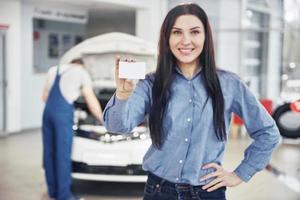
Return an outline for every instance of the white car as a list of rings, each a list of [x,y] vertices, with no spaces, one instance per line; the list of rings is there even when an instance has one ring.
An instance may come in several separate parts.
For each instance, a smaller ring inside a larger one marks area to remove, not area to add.
[[[72,158],[73,170],[72,177],[76,179],[105,181],[122,182],[146,182],[146,173],[142,168],[142,159],[150,145],[151,141],[147,124],[147,120],[133,130],[131,134],[127,135],[117,135],[107,132],[104,126],[100,124],[89,113],[83,98],[79,98],[75,103],[76,110],[74,116],[75,125],[74,126],[74,137],[72,153]],[[138,61],[146,62],[147,66],[147,72],[153,71],[156,64],[156,46],[137,37],[121,33],[112,33],[102,35],[86,40],[69,50],[61,59],[61,63],[67,63],[74,58],[82,57],[93,78],[94,88],[103,109],[115,90],[114,75],[114,70],[116,56],[135,58]]]
[[[75,115],[76,122],[74,126],[74,133],[75,135],[73,143],[72,161],[73,165],[73,178],[78,179],[106,181],[123,182],[146,182],[146,175],[142,168],[142,159],[151,142],[149,135],[148,128],[143,124],[142,124],[134,129],[130,135],[119,135],[108,133],[103,125],[97,123],[93,117],[87,112],[86,105],[77,101],[75,104],[76,108]],[[103,106],[104,106],[107,99],[101,99],[101,91],[99,96]],[[112,92],[111,95],[106,94],[105,97],[112,96]]]

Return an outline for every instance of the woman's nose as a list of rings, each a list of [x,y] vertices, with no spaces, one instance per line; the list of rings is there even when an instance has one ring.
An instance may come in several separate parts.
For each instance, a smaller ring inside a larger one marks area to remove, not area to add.
[[[189,44],[191,42],[191,38],[190,34],[186,33],[183,34],[182,43],[185,44]]]

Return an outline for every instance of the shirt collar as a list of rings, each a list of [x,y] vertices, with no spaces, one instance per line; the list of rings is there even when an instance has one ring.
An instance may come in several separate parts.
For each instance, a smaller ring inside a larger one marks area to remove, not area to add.
[[[202,68],[200,65],[199,69],[198,67],[196,72],[190,80],[194,79],[195,77],[199,75],[202,70]],[[187,79],[183,74],[181,71],[181,70],[176,64],[175,70],[178,74],[182,75],[185,79]]]

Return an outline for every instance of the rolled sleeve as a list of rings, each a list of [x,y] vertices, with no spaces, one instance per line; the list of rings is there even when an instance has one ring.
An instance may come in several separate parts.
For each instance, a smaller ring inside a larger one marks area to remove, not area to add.
[[[248,182],[257,171],[258,170],[248,164],[244,162],[242,162],[234,171],[238,177],[239,176],[244,182]]]
[[[104,110],[104,124],[106,128],[109,132],[121,134],[125,134],[129,133],[137,126],[144,121],[150,107],[151,81],[148,75],[145,80],[140,80],[137,85],[131,96],[126,100],[119,100],[116,96],[116,94],[113,95],[107,104]]]
[[[103,113],[104,119],[104,124],[106,128],[109,132],[118,133],[128,133],[131,131],[122,124],[124,116],[122,116],[124,112],[126,106],[127,100],[118,100],[120,99],[116,98],[116,95],[114,94],[109,101],[106,106]]]

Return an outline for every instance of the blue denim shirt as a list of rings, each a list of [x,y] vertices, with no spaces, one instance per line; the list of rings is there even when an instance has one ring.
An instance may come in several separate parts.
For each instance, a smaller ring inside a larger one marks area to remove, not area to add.
[[[165,119],[163,124],[167,137],[161,150],[156,149],[152,144],[143,158],[143,169],[169,181],[176,183],[187,183],[193,185],[204,185],[212,180],[199,181],[201,177],[215,170],[213,169],[200,169],[204,164],[212,162],[221,164],[224,152],[226,141],[219,141],[216,137],[213,126],[213,112],[212,103],[204,87],[203,78],[203,74],[200,70],[193,78],[189,80],[185,78],[178,68],[175,73],[175,78],[171,86],[171,91],[172,95],[166,109]],[[218,74],[224,98],[225,106],[225,110],[224,114],[227,136],[229,133],[231,117],[233,112],[239,115],[244,120],[247,131],[253,141],[244,152],[244,158],[234,171],[242,180],[246,182],[257,172],[263,169],[268,163],[272,152],[279,140],[279,132],[273,120],[264,108],[238,76],[232,73],[219,70]],[[126,100],[118,100],[114,95],[109,101],[104,111],[104,117],[106,129],[111,132],[123,134],[128,133],[135,127],[143,121],[150,109],[152,94],[151,90],[153,84],[154,74],[146,75],[146,79],[139,81],[132,95]]]

